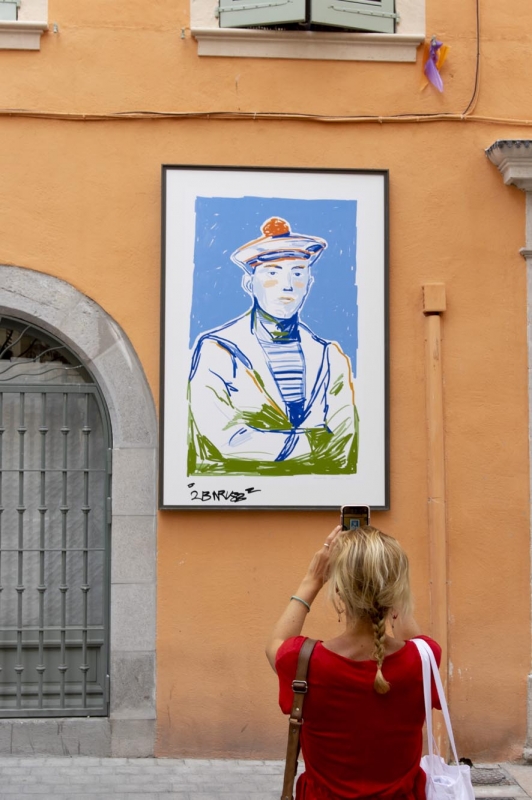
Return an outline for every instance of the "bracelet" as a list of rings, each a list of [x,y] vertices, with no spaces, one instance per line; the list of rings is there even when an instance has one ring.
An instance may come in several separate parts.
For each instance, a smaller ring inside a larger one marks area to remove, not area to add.
[[[311,608],[310,604],[308,602],[301,598],[297,596],[294,595],[290,597],[290,600],[295,600],[303,604],[307,609],[310,613]]]

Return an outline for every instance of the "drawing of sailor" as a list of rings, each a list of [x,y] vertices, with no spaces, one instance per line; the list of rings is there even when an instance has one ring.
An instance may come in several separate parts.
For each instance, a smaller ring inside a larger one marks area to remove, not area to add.
[[[292,231],[287,220],[273,217],[265,221],[261,228],[262,236],[237,249],[230,257],[244,272],[242,284],[252,299],[252,306],[245,314],[201,335],[195,344],[189,379],[189,438],[188,475],[258,475],[343,474],[356,472],[358,445],[358,422],[350,360],[336,342],[322,339],[300,320],[300,313],[314,280],[310,270],[328,245],[325,239]]]

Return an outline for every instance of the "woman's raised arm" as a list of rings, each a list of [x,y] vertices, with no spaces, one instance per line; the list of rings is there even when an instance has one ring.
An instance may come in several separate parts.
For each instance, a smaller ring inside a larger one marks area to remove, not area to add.
[[[277,652],[282,643],[289,638],[300,635],[306,617],[315,598],[328,578],[330,552],[331,546],[342,529],[341,526],[337,526],[329,535],[320,550],[316,552],[311,561],[305,576],[274,627],[266,647],[266,654],[270,664],[275,672],[275,662]]]

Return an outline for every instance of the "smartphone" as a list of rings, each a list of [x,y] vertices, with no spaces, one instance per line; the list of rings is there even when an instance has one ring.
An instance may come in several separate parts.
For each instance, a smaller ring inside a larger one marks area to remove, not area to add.
[[[359,505],[357,506],[345,505],[341,507],[341,523],[343,530],[349,530],[368,525],[370,521],[370,507]]]

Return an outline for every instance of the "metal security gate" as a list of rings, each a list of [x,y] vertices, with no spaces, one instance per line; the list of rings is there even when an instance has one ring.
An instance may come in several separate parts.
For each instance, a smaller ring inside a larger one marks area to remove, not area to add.
[[[110,502],[110,436],[106,410],[96,384],[67,348],[36,329],[5,318],[0,321],[0,717],[26,717],[107,715],[108,711],[109,549]]]

